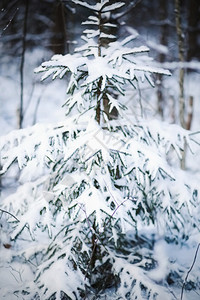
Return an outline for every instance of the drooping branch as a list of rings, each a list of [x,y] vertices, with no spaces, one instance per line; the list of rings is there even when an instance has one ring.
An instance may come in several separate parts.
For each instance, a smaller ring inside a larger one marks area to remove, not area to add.
[[[20,222],[18,218],[11,213],[7,211],[0,208],[0,211],[3,213],[9,214],[11,216],[17,221]]]

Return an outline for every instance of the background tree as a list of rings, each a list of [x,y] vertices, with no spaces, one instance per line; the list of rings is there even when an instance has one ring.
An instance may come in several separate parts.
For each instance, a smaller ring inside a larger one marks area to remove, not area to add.
[[[167,37],[168,39],[168,30],[167,26],[168,14],[168,6],[166,2],[167,1],[159,1],[158,3],[159,7],[158,8],[160,20],[160,45],[166,47],[165,51],[161,51],[158,55],[158,60],[161,64],[165,62],[166,60],[166,51],[168,44]],[[163,87],[162,80],[162,76],[160,73],[157,78],[158,82],[157,87],[158,107],[158,112],[161,116],[163,119],[164,115],[164,109],[165,105],[164,101],[165,101],[163,93],[164,88]]]
[[[198,39],[200,35],[200,24],[199,17],[200,9],[200,5],[199,1],[197,1],[191,0],[193,1],[188,1],[187,5],[188,13],[188,24],[187,28],[188,36],[187,58],[188,61],[192,61],[190,60],[199,58],[200,48],[199,50],[200,45],[199,44]]]

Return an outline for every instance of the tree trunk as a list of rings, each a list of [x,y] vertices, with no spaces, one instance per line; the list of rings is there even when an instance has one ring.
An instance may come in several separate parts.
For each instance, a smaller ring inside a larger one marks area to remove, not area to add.
[[[184,38],[181,21],[181,6],[180,4],[181,0],[175,0],[175,11],[176,25],[176,29],[178,41],[178,50],[179,62],[184,62]],[[183,128],[186,128],[185,117],[185,108],[184,89],[184,78],[185,72],[184,68],[181,67],[179,70],[179,117],[180,123]],[[185,169],[185,165],[187,146],[185,141],[184,144],[184,148],[182,152],[181,167],[183,169]]]
[[[198,40],[200,37],[200,27],[199,29],[200,23],[200,1],[196,0],[189,0],[188,7],[188,43],[187,60],[190,61],[194,58],[200,58],[200,43],[199,45]]]
[[[176,28],[178,40],[178,50],[179,62],[183,62],[185,61],[184,56],[184,38],[181,21],[181,17],[180,0],[175,0],[175,10],[176,24]],[[179,71],[179,115],[180,123],[183,128],[185,128],[185,120],[184,116],[185,110],[184,89],[184,80],[185,72],[184,68],[181,67]]]
[[[102,78],[100,78],[98,83],[97,92],[97,101],[96,112],[96,116],[95,118],[99,125],[100,125],[101,121],[101,100],[100,98],[101,94],[101,90]],[[100,11],[99,10],[98,16],[98,20],[99,24],[98,28],[100,33],[101,33],[103,23],[102,25],[102,15]],[[98,43],[98,56],[101,57],[101,47],[102,47],[100,35],[99,34]]]
[[[159,1],[159,20],[161,23],[160,43],[162,45],[167,46],[167,43],[168,33],[166,21],[168,16],[168,10],[167,12],[168,7],[167,2],[162,0],[163,1]],[[160,74],[158,74],[157,77],[158,82],[157,89],[157,103],[158,111],[159,115],[163,118],[164,114],[164,103],[163,86],[162,82],[163,76]],[[164,53],[160,53],[158,57],[158,61],[162,64],[165,60],[165,55]]]
[[[24,115],[24,66],[25,56],[26,46],[26,42],[27,26],[28,16],[29,0],[26,0],[25,4],[25,8],[24,23],[23,28],[22,47],[21,61],[20,68],[20,99],[19,118],[19,128],[22,128],[22,126]]]
[[[55,4],[55,9],[54,7],[55,13],[55,19],[53,31],[52,48],[53,52],[57,54],[64,54],[69,51],[66,43],[66,28],[65,11],[65,7],[61,0],[57,0]]]

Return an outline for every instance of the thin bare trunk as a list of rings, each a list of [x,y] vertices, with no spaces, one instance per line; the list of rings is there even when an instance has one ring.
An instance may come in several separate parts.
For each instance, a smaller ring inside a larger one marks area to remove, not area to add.
[[[180,62],[184,62],[184,38],[181,21],[181,9],[180,0],[175,0],[175,11],[176,25],[176,29],[178,41],[178,52],[179,60]],[[184,80],[185,72],[184,68],[180,68],[179,71],[179,117],[180,123],[183,128],[186,128],[185,119],[185,108],[184,89]],[[182,152],[181,167],[183,169],[185,169],[186,165],[186,156],[187,146],[185,141],[184,143],[184,148]]]
[[[23,121],[24,115],[24,107],[23,109],[24,103],[24,65],[25,59],[26,43],[27,25],[28,15],[28,11],[29,1],[27,0],[25,2],[25,11],[23,28],[22,47],[21,61],[20,68],[20,99],[19,118],[19,128],[22,128]]]
[[[159,18],[162,23],[161,27],[160,40],[160,44],[166,46],[167,44],[167,38],[168,34],[166,22],[167,18],[167,3],[165,0],[159,2],[159,12],[160,10]],[[164,114],[164,103],[163,86],[163,82],[162,84],[163,79],[163,75],[159,74],[157,76],[158,81],[157,92],[157,103],[158,111],[159,115],[163,118]],[[165,61],[165,55],[164,53],[160,53],[158,57],[159,62],[162,63]]]
[[[193,96],[190,96],[189,99],[188,110],[188,114],[186,124],[186,129],[189,130],[191,129],[191,126],[193,117],[193,113],[194,101]]]
[[[181,17],[180,0],[175,0],[175,8],[176,24],[176,28],[178,40],[178,50],[179,60],[180,62],[184,62],[184,38],[181,21]],[[185,128],[185,120],[184,116],[185,110],[184,88],[184,80],[185,72],[184,68],[180,68],[179,73],[179,115],[180,123],[183,128]]]
[[[2,185],[1,174],[0,177],[0,194],[1,196]],[[2,168],[2,167],[0,164],[0,172]]]
[[[66,41],[67,34],[66,29],[66,23],[65,6],[61,0],[57,0],[54,8],[55,14],[55,21],[53,31],[53,37],[52,41],[53,45],[52,50],[53,48],[54,53],[61,54],[65,54],[65,52],[69,52],[69,50]]]
[[[187,119],[185,122],[185,129],[190,130],[191,128],[192,121],[193,117],[193,98],[191,95],[189,98],[188,108],[188,112]],[[185,140],[184,147],[181,163],[181,168],[184,169],[186,168],[186,160],[187,148],[187,144]]]
[[[180,123],[182,127],[188,130],[190,130],[193,116],[193,98],[194,97],[190,96],[188,105],[187,116],[187,120],[185,115],[186,111],[185,101],[184,90],[184,84],[185,70],[184,68],[180,68],[179,73],[179,115]],[[181,18],[181,4],[180,6],[181,1],[179,0],[175,0],[176,23],[176,28],[178,40],[178,45],[179,59],[180,63],[185,61],[184,54],[184,34],[182,29]],[[184,169],[186,168],[186,159],[187,145],[185,140],[183,152],[182,153],[181,168]]]
[[[169,101],[169,108],[171,120],[170,119],[171,123],[175,123],[176,122],[175,111],[175,100],[174,96],[170,96]]]
[[[200,1],[196,0],[192,0],[188,1],[188,45],[189,45],[187,53],[187,60],[190,61],[195,58],[200,58],[200,48],[198,40],[199,32],[198,23],[199,25],[199,17],[200,5]],[[190,71],[190,70],[191,69],[187,70]]]

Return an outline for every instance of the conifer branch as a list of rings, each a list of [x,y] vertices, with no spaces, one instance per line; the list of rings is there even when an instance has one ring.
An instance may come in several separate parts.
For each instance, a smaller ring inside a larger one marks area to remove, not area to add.
[[[11,216],[17,221],[20,222],[20,221],[16,216],[9,212],[0,208],[0,211],[3,213],[9,214]]]

